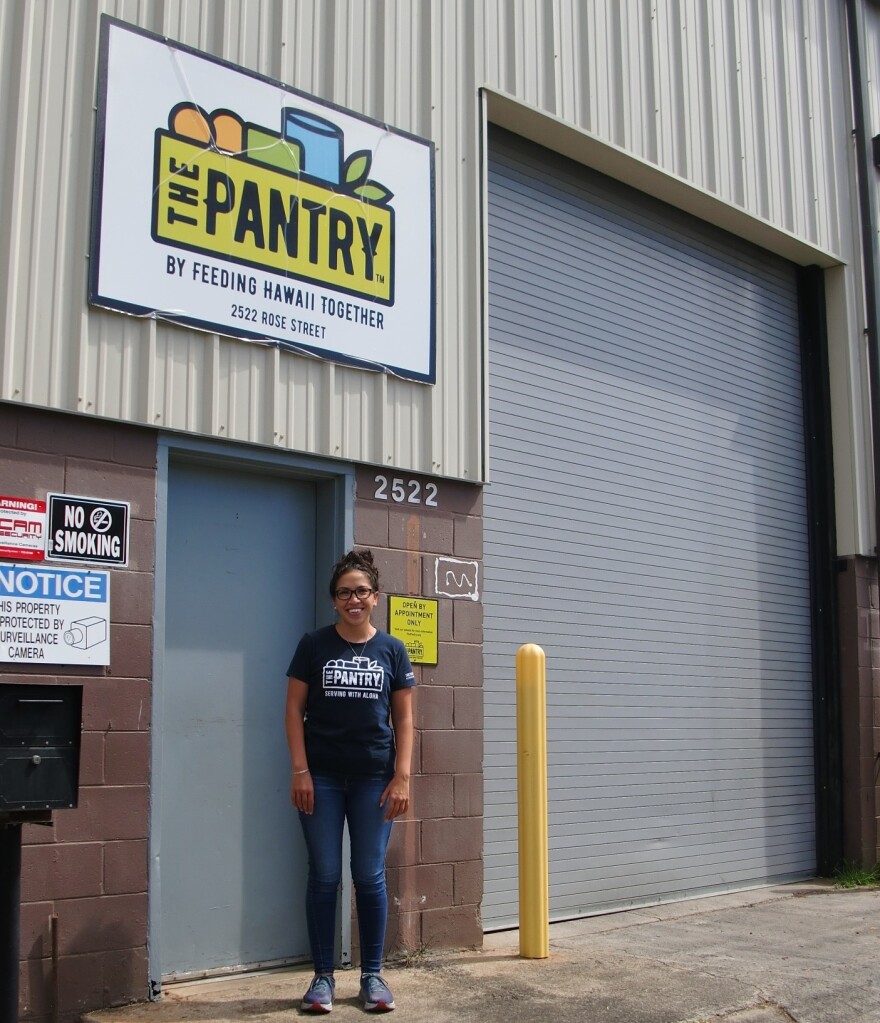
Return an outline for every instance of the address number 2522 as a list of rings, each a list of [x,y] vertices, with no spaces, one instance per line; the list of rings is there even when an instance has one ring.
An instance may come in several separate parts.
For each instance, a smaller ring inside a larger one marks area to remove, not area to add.
[[[423,485],[420,481],[412,479],[392,478],[382,475],[376,475],[374,479],[376,486],[374,494],[374,498],[378,500],[391,500],[397,503],[423,504],[430,507],[437,507],[438,486],[432,482],[428,482]]]

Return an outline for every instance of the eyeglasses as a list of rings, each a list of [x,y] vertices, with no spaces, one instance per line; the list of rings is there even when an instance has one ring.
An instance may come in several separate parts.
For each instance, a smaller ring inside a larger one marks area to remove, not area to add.
[[[352,596],[356,596],[360,600],[364,600],[376,591],[372,587],[362,586],[353,590],[348,588],[340,588],[335,591],[335,598],[342,601],[348,601]]]

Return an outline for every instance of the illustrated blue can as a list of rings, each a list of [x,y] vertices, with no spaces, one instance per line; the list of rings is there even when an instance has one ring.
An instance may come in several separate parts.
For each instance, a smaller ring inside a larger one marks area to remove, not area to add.
[[[302,169],[310,176],[336,184],[341,183],[343,159],[343,133],[339,126],[315,114],[294,108],[284,108],[282,112],[282,132],[285,139],[299,144],[303,155]]]

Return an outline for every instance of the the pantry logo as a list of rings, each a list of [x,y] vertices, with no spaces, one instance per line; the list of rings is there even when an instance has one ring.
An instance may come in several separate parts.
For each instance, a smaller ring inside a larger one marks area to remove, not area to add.
[[[152,236],[157,242],[275,272],[389,305],[394,302],[394,213],[391,189],[370,178],[373,153],[362,149],[345,156],[343,129],[337,123],[307,110],[283,107],[280,131],[248,122],[227,108],[208,112],[191,102],[182,102],[169,111],[168,126],[156,130],[153,181]]]
[[[429,140],[219,58],[103,15],[101,24],[89,280],[90,304],[161,322],[160,331],[173,350],[189,350],[189,341],[164,325],[173,324],[395,375],[431,385],[436,379],[435,147]],[[284,371],[299,372],[301,364],[283,359]]]

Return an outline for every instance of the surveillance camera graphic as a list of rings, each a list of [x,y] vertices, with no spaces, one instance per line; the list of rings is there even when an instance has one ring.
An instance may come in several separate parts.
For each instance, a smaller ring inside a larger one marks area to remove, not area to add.
[[[106,621],[98,617],[90,617],[69,623],[71,627],[63,633],[64,641],[70,646],[81,649],[87,649],[105,641],[107,637]]]

